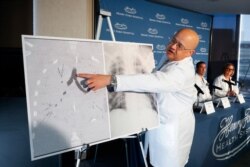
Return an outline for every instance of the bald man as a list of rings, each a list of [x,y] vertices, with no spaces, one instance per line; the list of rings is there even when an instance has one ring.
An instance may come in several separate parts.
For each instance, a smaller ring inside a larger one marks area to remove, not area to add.
[[[148,132],[149,142],[150,163],[155,167],[184,167],[188,160],[193,138],[195,121],[192,106],[196,99],[196,91],[194,86],[195,82],[195,73],[193,63],[191,56],[195,53],[195,50],[199,42],[199,38],[196,32],[192,29],[184,28],[177,32],[167,46],[166,51],[166,55],[169,61],[162,66],[160,70],[149,74],[125,75],[115,75],[86,74],[82,73],[76,75],[79,77],[86,78],[87,82],[86,83],[90,89],[94,91],[107,86],[113,86],[116,92],[124,91],[147,92],[156,93],[160,117],[160,127]]]

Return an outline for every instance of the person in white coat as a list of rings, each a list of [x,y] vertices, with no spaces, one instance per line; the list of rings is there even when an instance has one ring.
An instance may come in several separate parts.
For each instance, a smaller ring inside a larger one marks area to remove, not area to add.
[[[224,96],[232,97],[237,96],[235,95],[239,94],[239,90],[235,82],[233,80],[232,82],[232,77],[234,74],[235,69],[233,64],[232,63],[228,63],[224,66],[223,70],[223,74],[220,75],[216,78],[215,79],[213,84],[218,87],[222,88],[222,90],[217,89],[214,91],[214,95],[217,97],[226,97]]]
[[[198,102],[202,102],[210,100],[212,100],[212,97],[210,93],[209,87],[208,87],[209,85],[207,81],[204,77],[204,76],[206,72],[206,63],[202,61],[201,61],[197,63],[196,66],[196,67],[195,84],[201,89],[202,93],[199,93],[198,97],[196,98],[198,98]]]
[[[158,71],[148,74],[124,75],[115,75],[90,74],[80,73],[76,76],[87,79],[86,83],[90,89],[94,91],[107,86],[114,86],[115,92],[124,91],[147,92],[156,93],[160,116],[160,127],[149,131],[148,133],[149,139],[149,143],[150,163],[155,167],[182,167],[187,163],[193,139],[195,122],[192,106],[196,99],[196,91],[194,86],[195,82],[195,74],[193,62],[191,57],[195,52],[195,50],[199,42],[199,35],[193,30],[185,27],[177,32],[167,46],[166,53],[168,60],[166,64]]]

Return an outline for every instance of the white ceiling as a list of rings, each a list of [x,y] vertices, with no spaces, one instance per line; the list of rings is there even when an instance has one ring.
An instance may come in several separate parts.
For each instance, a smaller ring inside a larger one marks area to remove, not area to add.
[[[151,1],[157,2],[175,7],[186,9],[193,11],[195,11],[201,13],[214,15],[215,14],[250,14],[250,0],[153,0]]]

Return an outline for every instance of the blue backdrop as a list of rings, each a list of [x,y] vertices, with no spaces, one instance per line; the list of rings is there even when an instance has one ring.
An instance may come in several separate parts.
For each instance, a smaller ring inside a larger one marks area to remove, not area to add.
[[[100,4],[100,8],[105,10],[110,11],[112,16],[110,17],[116,40],[119,41],[123,41],[143,43],[149,43],[153,44],[154,48],[154,54],[155,58],[156,66],[160,66],[162,62],[166,61],[165,51],[166,45],[175,32],[180,29],[186,27],[192,28],[198,32],[200,39],[200,44],[196,50],[196,54],[193,56],[194,60],[194,64],[201,60],[207,62],[209,49],[211,23],[212,17],[208,15],[192,12],[150,2],[146,0],[99,0]],[[107,22],[108,21],[104,20],[102,26],[101,34],[100,35],[100,39],[105,40],[112,40],[111,37]]]

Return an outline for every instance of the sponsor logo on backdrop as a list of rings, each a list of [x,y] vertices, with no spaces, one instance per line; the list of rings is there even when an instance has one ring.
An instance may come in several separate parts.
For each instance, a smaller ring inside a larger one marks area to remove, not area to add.
[[[196,53],[196,55],[208,55],[207,48],[203,47],[201,47]],[[199,51],[199,52],[198,53],[198,51]]]
[[[159,20],[165,20],[166,18],[164,14],[160,14],[158,13],[154,16]]]
[[[194,26],[190,25],[189,24],[189,20],[184,18],[181,18],[180,21],[180,23],[176,23],[177,26],[188,27],[190,28]]]
[[[165,52],[166,46],[164,45],[157,44],[156,47],[157,50],[164,50]]]
[[[130,14],[134,14],[133,15],[137,13],[136,9],[135,8],[131,8],[127,6],[124,8],[124,10],[125,12]]]
[[[117,33],[128,35],[135,35],[135,33],[133,32],[126,31],[128,28],[129,27],[125,24],[119,23],[118,22],[114,24],[114,32]],[[109,32],[111,30],[107,29],[105,30]]]
[[[116,15],[123,16],[131,18],[143,20],[143,17],[141,16],[135,15],[137,14],[137,10],[136,9],[132,7],[126,6],[125,8],[124,6],[124,11],[122,12],[116,12]]]
[[[158,30],[155,28],[149,28],[148,31],[149,34],[158,34]]]
[[[127,28],[128,27],[124,24],[116,23],[115,26],[116,29],[122,30],[126,30]]]
[[[206,52],[208,50],[205,48],[200,48],[200,52]]]
[[[155,16],[155,18],[149,18],[149,21],[154,22],[165,24],[172,24],[168,21],[166,21],[166,16],[163,14],[156,13]]]
[[[244,114],[244,118],[240,119],[242,120],[237,120],[233,123],[233,115],[224,118],[220,123],[220,130],[216,137],[215,137],[212,148],[212,152],[214,156],[215,156],[217,160],[226,160],[234,156],[235,155],[246,146],[247,146],[250,141],[250,108],[249,108],[245,110]]]
[[[203,40],[203,37],[200,33],[199,35],[199,41],[201,42],[205,42],[207,41]]]
[[[189,20],[187,19],[181,18],[181,23],[184,24],[188,24],[189,22]]]
[[[208,27],[206,26],[208,26],[206,22],[201,22],[201,27],[206,28]]]
[[[162,53],[160,54],[165,53],[166,47],[166,46],[161,44],[157,44],[155,48],[156,48],[154,51],[154,53]]]
[[[202,60],[195,59],[194,61],[194,65],[195,65]]]
[[[209,26],[208,28],[208,23],[206,22],[202,22],[201,21],[200,26],[195,27],[198,29],[205,30],[210,30]]]
[[[155,28],[148,28],[147,33],[147,34],[142,33],[140,34],[142,38],[143,37],[158,38],[164,39],[163,38],[165,37],[158,35],[158,30]]]

